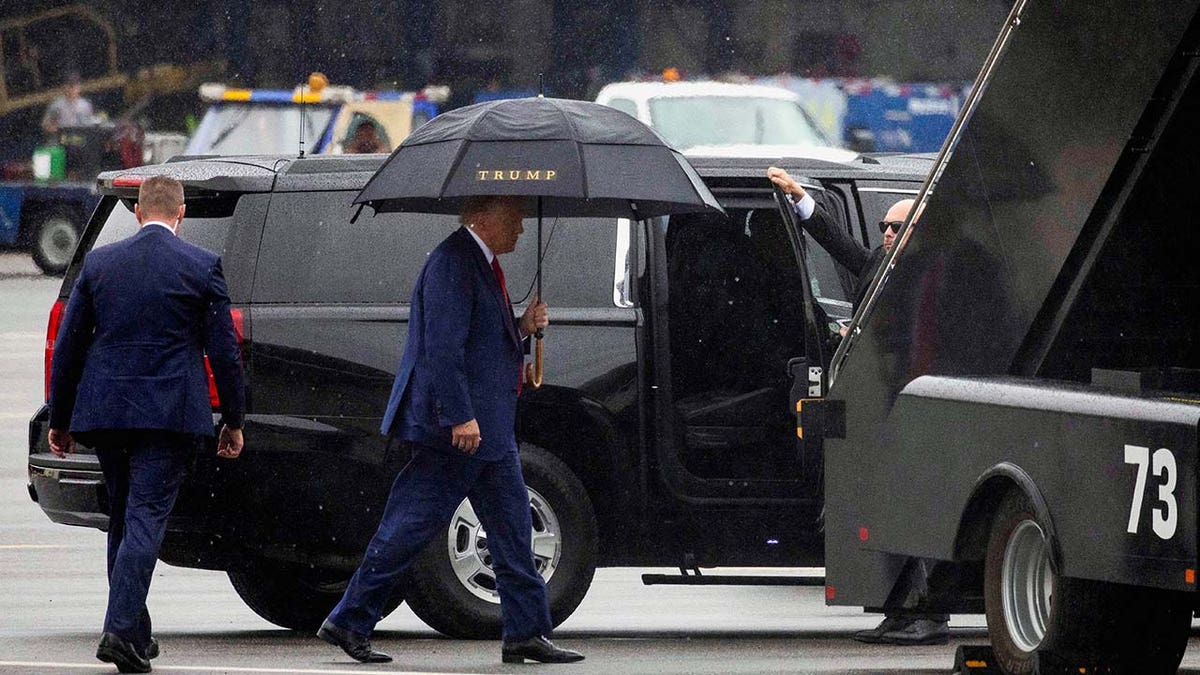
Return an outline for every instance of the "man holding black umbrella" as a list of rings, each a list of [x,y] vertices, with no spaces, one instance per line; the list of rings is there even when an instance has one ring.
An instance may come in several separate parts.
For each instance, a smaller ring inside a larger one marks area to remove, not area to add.
[[[383,432],[411,444],[412,458],[397,477],[377,531],[343,597],[321,627],[317,635],[361,662],[388,662],[392,658],[372,648],[369,639],[398,578],[437,532],[444,532],[457,505],[467,496],[486,529],[490,551],[494,557],[503,624],[502,660],[507,663],[533,661],[563,663],[583,660],[579,653],[557,647],[547,639],[553,627],[544,582],[535,568],[531,547],[532,518],[515,436],[516,403],[520,388],[524,338],[548,324],[548,309],[536,298],[519,320],[515,320],[497,255],[512,252],[522,231],[522,197],[476,196],[465,200],[461,217],[463,225],[431,253],[414,287],[406,346],[383,421]]]

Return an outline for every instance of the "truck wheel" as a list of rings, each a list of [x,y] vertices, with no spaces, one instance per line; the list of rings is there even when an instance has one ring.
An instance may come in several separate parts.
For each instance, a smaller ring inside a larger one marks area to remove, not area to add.
[[[501,636],[502,622],[492,557],[487,549],[487,537],[469,501],[464,500],[455,512],[445,538],[439,536],[418,556],[407,578],[407,599],[413,612],[435,630],[457,639],[496,639]],[[545,450],[523,444],[521,452],[522,471],[528,488],[533,527],[532,547],[536,566],[545,580],[553,624],[557,625],[568,618],[581,602],[591,583],[595,568],[598,531],[591,503],[582,484],[566,464]]]
[[[317,569],[271,561],[260,560],[248,566],[227,571],[229,578],[235,590],[248,607],[265,620],[281,627],[304,632],[315,632],[341,598],[351,575],[347,572]],[[403,601],[403,592],[398,590],[385,608],[384,616],[395,610]]]
[[[1002,502],[993,520],[985,566],[985,604],[989,634],[998,663],[1008,675],[1035,673],[1039,663],[1083,667],[1106,666],[1119,668],[1119,672],[1174,673],[1186,648],[1191,618],[1189,597],[1183,593],[1057,576],[1051,568],[1049,543],[1045,529],[1024,493],[1013,491]]]
[[[50,275],[60,275],[64,273],[71,261],[80,237],[80,230],[75,213],[71,209],[59,207],[43,211],[31,226],[29,238],[33,260],[44,273]]]

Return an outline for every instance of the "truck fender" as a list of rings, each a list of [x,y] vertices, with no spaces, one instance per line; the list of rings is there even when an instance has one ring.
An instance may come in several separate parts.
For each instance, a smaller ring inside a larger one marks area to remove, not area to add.
[[[1041,491],[1026,471],[1011,462],[1001,462],[981,474],[976,480],[969,500],[957,527],[954,550],[954,560],[982,560],[986,552],[992,517],[1004,496],[1010,490],[1019,490],[1027,496],[1048,539],[1052,569],[1057,575],[1061,570],[1061,553],[1058,535],[1047,503]]]

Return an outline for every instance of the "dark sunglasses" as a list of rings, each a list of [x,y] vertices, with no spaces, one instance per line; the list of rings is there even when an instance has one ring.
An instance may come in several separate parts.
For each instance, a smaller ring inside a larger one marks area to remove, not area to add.
[[[904,221],[880,221],[878,224],[881,233],[885,233],[890,228],[897,234]]]

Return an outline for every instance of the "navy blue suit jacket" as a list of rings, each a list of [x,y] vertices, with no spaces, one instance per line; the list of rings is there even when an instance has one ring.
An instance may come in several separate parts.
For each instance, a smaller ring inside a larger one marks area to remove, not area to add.
[[[462,452],[451,445],[451,427],[476,418],[482,439],[475,457],[490,461],[516,451],[515,428],[516,402],[523,355],[517,324],[498,281],[481,248],[465,228],[460,228],[432,251],[416,282],[411,300],[408,336],[382,425],[383,433],[451,452]]]
[[[160,225],[146,225],[133,237],[89,251],[74,285],[55,344],[51,373],[49,428],[81,432],[123,429],[151,429],[212,436],[214,429],[203,355],[209,355],[226,425],[241,427],[245,401],[242,365],[219,256],[182,240]]]

